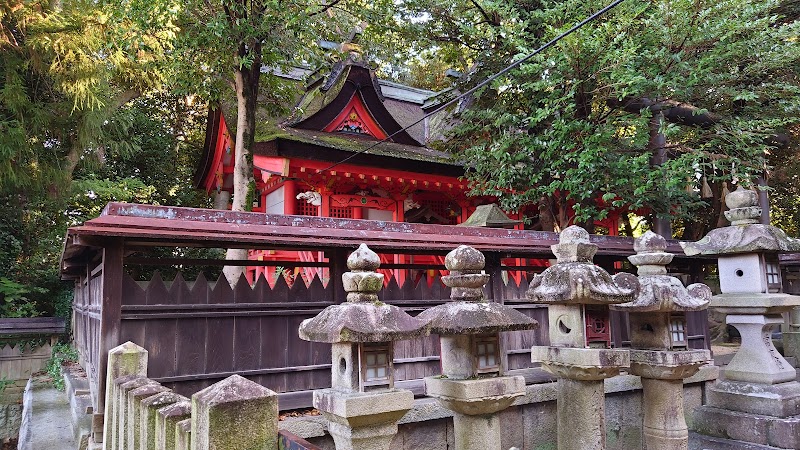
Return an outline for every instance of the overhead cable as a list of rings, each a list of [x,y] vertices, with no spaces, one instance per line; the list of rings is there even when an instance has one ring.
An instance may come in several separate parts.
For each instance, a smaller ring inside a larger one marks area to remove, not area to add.
[[[594,13],[548,42],[540,47],[530,54],[512,63],[501,70],[470,89],[444,103],[419,119],[369,146],[356,152],[324,169],[319,169],[316,173],[321,173],[329,170],[388,141],[393,137],[405,131],[462,99],[470,95],[500,77],[504,75],[548,48],[552,46],[564,38],[613,9],[625,0],[615,0],[615,1]]]

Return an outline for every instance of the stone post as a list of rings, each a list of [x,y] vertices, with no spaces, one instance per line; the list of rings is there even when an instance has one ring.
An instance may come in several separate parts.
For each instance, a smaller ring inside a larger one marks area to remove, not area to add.
[[[181,421],[176,424],[176,441],[175,450],[192,450],[191,441],[191,433],[192,419],[186,419]]]
[[[142,444],[141,418],[142,416],[142,402],[147,398],[163,392],[169,392],[168,388],[162,386],[154,380],[153,382],[132,390],[128,392],[127,397],[128,408],[130,420],[130,426],[127,427],[127,434],[126,441],[128,445],[124,450],[141,450]]]
[[[115,379],[125,376],[132,376],[145,377],[147,373],[148,353],[145,349],[129,341],[109,351],[106,378],[106,385],[103,435],[103,450],[121,450],[117,443],[117,414],[118,410]]]
[[[346,259],[350,271],[342,274],[342,285],[347,294],[346,302],[328,307],[315,317],[303,321],[299,329],[299,336],[304,340],[332,343],[332,388],[314,391],[313,404],[329,422],[328,428],[338,450],[388,450],[397,431],[397,422],[413,405],[413,392],[394,388],[393,341],[420,337],[427,334],[424,322],[410,316],[397,307],[379,301],[377,294],[383,286],[383,275],[374,271],[380,266],[379,256],[363,244]]]
[[[146,398],[141,402],[140,413],[140,431],[141,435],[140,440],[141,446],[141,450],[161,450],[156,445],[157,425],[156,418],[160,409],[166,406],[174,404],[183,401],[189,401],[186,397],[181,396],[171,391],[164,391]]]
[[[724,213],[732,226],[714,229],[698,242],[681,243],[687,255],[718,255],[718,268],[721,294],[713,296],[709,307],[726,315],[726,323],[735,326],[741,335],[741,346],[727,366],[722,371],[723,377],[707,390],[707,403],[695,411],[693,425],[700,433],[721,437],[731,438],[753,444],[767,445],[780,448],[800,448],[800,435],[797,431],[797,417],[800,413],[800,384],[796,380],[796,371],[774,346],[771,335],[772,329],[783,323],[783,313],[788,313],[800,305],[800,297],[783,293],[778,258],[779,253],[800,251],[800,240],[790,238],[781,230],[772,226],[759,223],[762,211],[758,204],[758,193],[741,187],[725,197],[726,204],[730,209]]]
[[[155,417],[156,424],[155,433],[155,442],[157,450],[171,450],[175,448],[176,440],[176,427],[179,421],[191,418],[192,407],[191,402],[187,399],[163,407],[157,410]],[[233,433],[233,430],[228,431]]]
[[[599,382],[592,380],[581,380],[562,377],[557,380],[557,405],[558,449],[595,449],[604,448],[606,432],[605,421],[597,418],[604,418],[604,407],[605,399],[604,384],[601,377]],[[577,425],[581,430],[570,428],[571,425]],[[567,429],[562,433],[562,427]]]
[[[115,437],[115,447],[120,450],[127,450],[128,446],[129,429],[133,427],[131,422],[135,422],[132,411],[128,406],[127,396],[130,391],[143,386],[158,384],[154,381],[143,377],[138,377],[125,381],[129,377],[122,377],[115,380],[115,385],[116,395],[115,402],[117,406],[117,427]]]
[[[277,449],[278,398],[276,393],[258,384],[237,375],[233,375],[194,394],[191,403],[192,418],[191,437],[191,449],[196,450],[224,450],[228,449],[245,450]]]
[[[537,346],[531,348],[532,362],[542,362],[543,368],[558,377],[557,415],[558,425],[557,449],[562,450],[604,450],[606,445],[604,379],[618,375],[621,368],[630,366],[629,351],[594,346],[605,344],[590,341],[587,328],[596,326],[596,319],[587,324],[588,306],[595,308],[591,313],[607,317],[609,305],[628,302],[637,297],[639,284],[635,276],[623,273],[612,277],[604,270],[592,262],[598,246],[590,243],[588,232],[577,226],[570,226],[561,232],[559,243],[551,247],[558,261],[532,280],[527,296],[534,302],[548,304],[551,347]]]
[[[643,394],[642,403],[644,408],[643,427],[643,439],[646,450],[688,450],[688,428],[686,423],[683,403],[683,379],[659,379],[642,377]]]
[[[511,405],[516,398],[524,395],[526,385],[522,376],[504,376],[504,361],[499,336],[501,331],[527,330],[537,327],[538,323],[522,313],[499,303],[485,301],[483,288],[491,276],[482,273],[485,266],[485,258],[482,253],[471,247],[461,245],[445,257],[445,264],[450,273],[441,280],[451,288],[451,301],[424,311],[418,317],[427,322],[431,332],[440,335],[442,377],[425,377],[426,394],[436,399],[442,406],[454,412],[454,441],[456,450],[501,450],[501,427],[498,413]]]

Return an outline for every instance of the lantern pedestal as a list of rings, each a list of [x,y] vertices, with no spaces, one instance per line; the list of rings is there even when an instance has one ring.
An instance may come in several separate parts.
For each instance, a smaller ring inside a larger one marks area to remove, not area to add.
[[[334,389],[314,390],[313,404],[329,422],[329,431],[335,443],[337,450],[388,450],[398,429],[397,421],[413,407],[413,395],[411,391],[396,389],[373,392],[346,392]]]
[[[606,439],[604,406],[605,402],[604,379],[618,375],[621,368],[628,367],[630,363],[629,352],[625,350],[558,347],[531,347],[532,362],[542,362],[543,368],[558,377],[557,410],[558,432],[558,450],[572,450],[576,449],[595,450],[605,449]]]
[[[644,409],[643,426],[644,450],[687,450],[688,428],[685,419],[683,405],[683,380],[697,373],[700,367],[710,361],[710,352],[706,350],[682,351],[665,351],[632,349],[630,356],[631,360],[630,373],[641,377],[643,389],[643,405]]]
[[[781,314],[800,304],[800,297],[784,294],[751,294],[722,294],[714,297],[711,303],[711,307],[726,315],[726,323],[735,327],[741,335],[741,346],[731,361],[722,371],[726,380],[748,382],[768,385],[792,381],[796,379],[796,370],[776,349],[772,341],[772,329],[784,323]]]
[[[439,377],[425,377],[426,394],[437,399],[442,406],[454,412],[455,450],[472,450],[476,449],[497,450],[501,449],[501,431],[499,418],[496,413],[510,406],[516,398],[523,396],[525,392],[525,382],[522,376],[507,376],[466,380],[455,380]]]
[[[744,293],[740,294],[722,294],[714,297],[711,306],[726,314],[726,323],[735,327],[741,335],[741,346],[731,361],[722,371],[722,379],[707,390],[707,404],[695,410],[693,428],[703,434],[728,438],[780,448],[800,448],[800,434],[796,428],[800,411],[800,384],[796,380],[796,370],[775,348],[772,341],[772,330],[783,322],[782,313],[790,310],[800,302],[800,298],[786,294]]]

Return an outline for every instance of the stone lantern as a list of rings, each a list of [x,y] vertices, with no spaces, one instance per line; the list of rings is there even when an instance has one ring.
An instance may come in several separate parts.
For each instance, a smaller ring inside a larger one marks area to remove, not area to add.
[[[795,381],[796,371],[773,346],[771,331],[783,322],[781,314],[800,304],[800,297],[782,293],[777,256],[780,252],[800,251],[800,241],[788,238],[783,231],[773,226],[758,223],[761,211],[755,192],[740,186],[736,191],[727,195],[725,200],[729,210],[724,213],[731,226],[711,230],[701,241],[682,244],[687,255],[718,255],[718,264],[721,294],[713,297],[709,307],[726,315],[726,323],[735,327],[741,335],[741,346],[730,362],[722,371],[723,378],[708,390],[708,404],[695,413],[695,426],[705,433],[757,443],[781,443],[780,448],[800,448],[800,434],[792,430],[788,417],[800,414],[800,383]],[[752,430],[770,428],[761,433]]]
[[[633,242],[636,253],[628,258],[638,269],[640,288],[638,296],[633,302],[615,305],[610,308],[629,313],[631,339],[630,362],[630,373],[641,377],[643,388],[643,437],[645,450],[686,450],[688,446],[688,432],[683,409],[683,379],[695,374],[699,368],[710,360],[710,352],[706,350],[689,350],[686,337],[686,312],[702,310],[708,306],[712,293],[708,286],[698,283],[685,287],[677,278],[667,275],[666,265],[672,261],[674,255],[665,252],[667,245],[663,237],[649,231]]]
[[[455,450],[499,450],[501,446],[501,430],[497,413],[511,405],[514,399],[525,394],[525,382],[522,376],[504,376],[503,358],[499,332],[533,329],[539,325],[534,320],[512,308],[485,300],[483,288],[490,276],[482,273],[485,263],[484,255],[472,247],[461,245],[445,257],[445,265],[451,273],[441,279],[451,289],[451,301],[424,311],[417,317],[427,322],[430,332],[440,334],[442,376],[425,378],[426,393],[454,412]]]
[[[598,247],[590,243],[588,231],[576,226],[570,226],[561,232],[559,244],[551,246],[558,262],[535,277],[526,295],[534,302],[548,305],[550,347],[538,346],[532,347],[532,362],[542,362],[543,368],[558,377],[557,412],[559,450],[597,450],[605,448],[604,379],[617,375],[621,369],[629,366],[629,354],[627,350],[609,349],[606,343],[593,341],[585,319],[590,318],[590,324],[609,326],[601,319],[608,316],[608,305],[629,302],[637,297],[639,285],[633,274],[622,273],[612,276],[591,262]]]
[[[347,302],[328,307],[315,317],[303,321],[299,329],[299,336],[304,340],[332,343],[332,388],[314,391],[313,404],[330,422],[329,429],[338,450],[388,450],[397,429],[397,422],[413,405],[413,395],[411,391],[394,388],[393,341],[411,339],[426,335],[425,322],[410,316],[397,307],[380,302],[377,295],[383,285],[383,275],[375,272],[380,264],[379,256],[363,244],[346,260],[350,271],[342,274],[343,286],[347,293]]]

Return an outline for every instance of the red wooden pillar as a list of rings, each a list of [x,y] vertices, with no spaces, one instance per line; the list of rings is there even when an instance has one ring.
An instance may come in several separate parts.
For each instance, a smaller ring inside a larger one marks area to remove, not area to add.
[[[286,180],[283,185],[284,191],[284,214],[291,215],[296,215],[297,213],[296,203],[297,201],[296,197],[297,193],[297,184],[295,180]]]
[[[355,206],[353,207],[352,208],[352,218],[355,219],[363,219],[364,217],[364,208]]]
[[[332,192],[327,189],[320,189],[319,192],[321,196],[321,203],[319,215],[322,217],[330,217],[330,204]]]
[[[404,196],[395,196],[395,210],[393,213],[393,220],[396,222],[404,222]],[[399,287],[403,286],[407,277],[407,269],[394,269],[393,274]],[[405,261],[405,255],[394,254],[394,264],[403,264]]]

